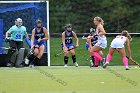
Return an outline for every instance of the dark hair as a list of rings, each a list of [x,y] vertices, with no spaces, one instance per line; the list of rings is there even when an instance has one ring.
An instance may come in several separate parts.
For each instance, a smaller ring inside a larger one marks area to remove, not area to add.
[[[67,29],[69,27],[73,28],[72,27],[72,25],[70,24],[66,24],[64,28]]]
[[[42,21],[39,19],[37,19],[36,21],[36,25],[37,24],[41,23],[42,25]]]

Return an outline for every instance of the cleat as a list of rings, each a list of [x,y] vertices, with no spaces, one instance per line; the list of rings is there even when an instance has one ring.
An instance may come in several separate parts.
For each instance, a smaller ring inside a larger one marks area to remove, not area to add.
[[[9,67],[14,67],[14,63],[10,62],[9,63],[8,62],[6,66]]]
[[[106,68],[109,64],[107,61],[103,66],[103,68]]]
[[[98,67],[98,65],[91,65],[90,67],[92,68],[93,67]]]
[[[32,63],[30,66],[29,64],[29,68],[33,68],[34,66]]]
[[[66,65],[65,63],[64,67],[68,67],[67,63]]]
[[[75,67],[78,67],[79,66],[77,62],[74,63]]]
[[[102,66],[105,64],[106,60],[106,58],[103,58],[103,59],[100,63],[101,67]]]
[[[126,70],[131,70],[128,68],[126,68]]]
[[[94,63],[93,65],[92,59],[91,61],[90,59],[91,67],[93,67]]]

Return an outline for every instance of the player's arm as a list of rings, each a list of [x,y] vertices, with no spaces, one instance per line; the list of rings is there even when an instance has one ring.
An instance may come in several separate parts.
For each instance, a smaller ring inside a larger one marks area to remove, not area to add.
[[[130,41],[127,37],[126,39],[126,43],[128,54],[129,58],[131,58],[131,52],[130,45]]]
[[[9,38],[8,37],[9,32],[7,31],[5,35],[5,38]]]
[[[25,34],[25,37],[28,38],[29,38],[28,34]]]
[[[26,27],[24,33],[26,38],[29,38],[28,34],[26,30]]]
[[[48,40],[48,32],[46,28],[44,27],[43,26],[43,31],[45,35],[45,37],[40,40]]]
[[[90,48],[92,47],[91,40],[93,37],[94,36],[88,36],[87,38],[87,42]]]
[[[62,42],[64,49],[66,47],[65,40],[65,33],[63,31],[62,36]]]
[[[107,34],[106,33],[105,28],[104,30],[103,26],[99,26],[98,28],[100,32],[99,32],[98,36],[103,35]]]
[[[31,47],[33,47],[34,43],[35,31],[35,29],[32,30],[31,41]]]
[[[6,38],[8,38],[8,35],[12,33],[13,30],[12,27],[6,32],[5,37]]]
[[[31,42],[29,38],[28,34],[26,30],[26,28],[25,28],[24,32],[25,38],[26,36],[25,41],[30,48],[31,46]]]
[[[79,40],[75,32],[72,32],[74,37],[76,40],[76,47],[80,46],[79,45]]]

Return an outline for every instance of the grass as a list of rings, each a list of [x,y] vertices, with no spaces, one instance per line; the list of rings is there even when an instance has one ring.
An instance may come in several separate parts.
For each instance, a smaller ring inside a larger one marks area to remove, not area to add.
[[[40,67],[30,68],[27,67],[23,68],[15,68],[1,67],[0,70],[0,93],[140,93],[140,77],[140,68],[135,67],[131,65],[131,70],[127,71],[125,70],[123,66],[111,66],[106,69],[100,68],[102,67],[94,68],[89,68],[89,66],[81,66],[84,65],[89,65],[90,63],[85,61],[86,58],[90,56],[88,52],[85,48],[85,44],[86,40],[80,39],[80,44],[79,48],[76,49],[76,52],[77,60],[80,66],[77,68],[73,66],[69,66],[68,68],[64,68],[63,66]],[[61,49],[61,39],[59,38],[51,38],[51,65],[63,65],[63,55],[62,55],[58,57],[54,57],[55,53],[59,51],[60,53]],[[134,59],[138,61],[139,57],[138,56],[140,52],[139,47],[139,43],[140,39],[138,38],[133,38],[133,42],[131,43],[132,55]],[[122,65],[121,58],[118,54],[117,51],[114,55],[110,65]],[[103,49],[104,54],[104,58],[107,54],[107,52],[109,48],[110,43],[112,39],[113,38],[108,38],[108,46],[104,51]],[[72,61],[70,57],[69,59],[70,59],[69,65],[72,65]]]
[[[61,51],[62,51],[61,46],[61,38],[51,38],[51,65],[61,65],[65,64],[63,62],[63,54],[58,57],[54,57],[55,54]],[[76,49],[77,62],[81,65],[89,65],[89,62],[86,62],[86,57],[87,59],[90,55],[86,49],[85,48],[85,44],[86,40],[84,40],[80,38],[79,37],[80,42],[80,46]],[[139,45],[140,38],[134,37],[132,42],[131,43],[132,56],[135,60],[139,61],[139,56],[138,56],[140,52],[139,46],[140,44]],[[111,65],[121,65],[123,64],[121,59],[120,55],[116,52],[113,56],[111,63]],[[108,41],[107,48],[103,50],[104,55],[102,56],[105,57],[106,57],[107,54],[109,49],[110,44],[113,38],[109,38],[108,36],[107,41]],[[69,65],[72,65],[71,55],[70,57],[69,55]],[[132,64],[130,61],[129,64]]]
[[[53,66],[51,67],[43,67],[27,68],[29,67],[23,68],[0,68],[0,93],[140,93],[140,77],[139,79],[140,75],[140,69],[138,68],[134,68],[134,66],[131,67],[131,70],[127,71],[123,69],[125,68],[121,66],[111,66],[107,68],[109,69],[104,69],[100,67],[96,68],[90,68],[87,66],[76,67],[72,66],[65,68],[61,66]]]

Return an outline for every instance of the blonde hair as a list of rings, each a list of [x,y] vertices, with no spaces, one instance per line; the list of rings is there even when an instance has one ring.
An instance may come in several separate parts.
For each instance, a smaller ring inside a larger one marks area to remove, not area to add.
[[[95,19],[100,22],[101,22],[102,25],[104,25],[104,20],[100,17],[97,16],[93,18]]]
[[[121,34],[121,35],[126,37],[131,41],[132,41],[132,37],[131,36],[128,32],[127,30],[123,30]]]

